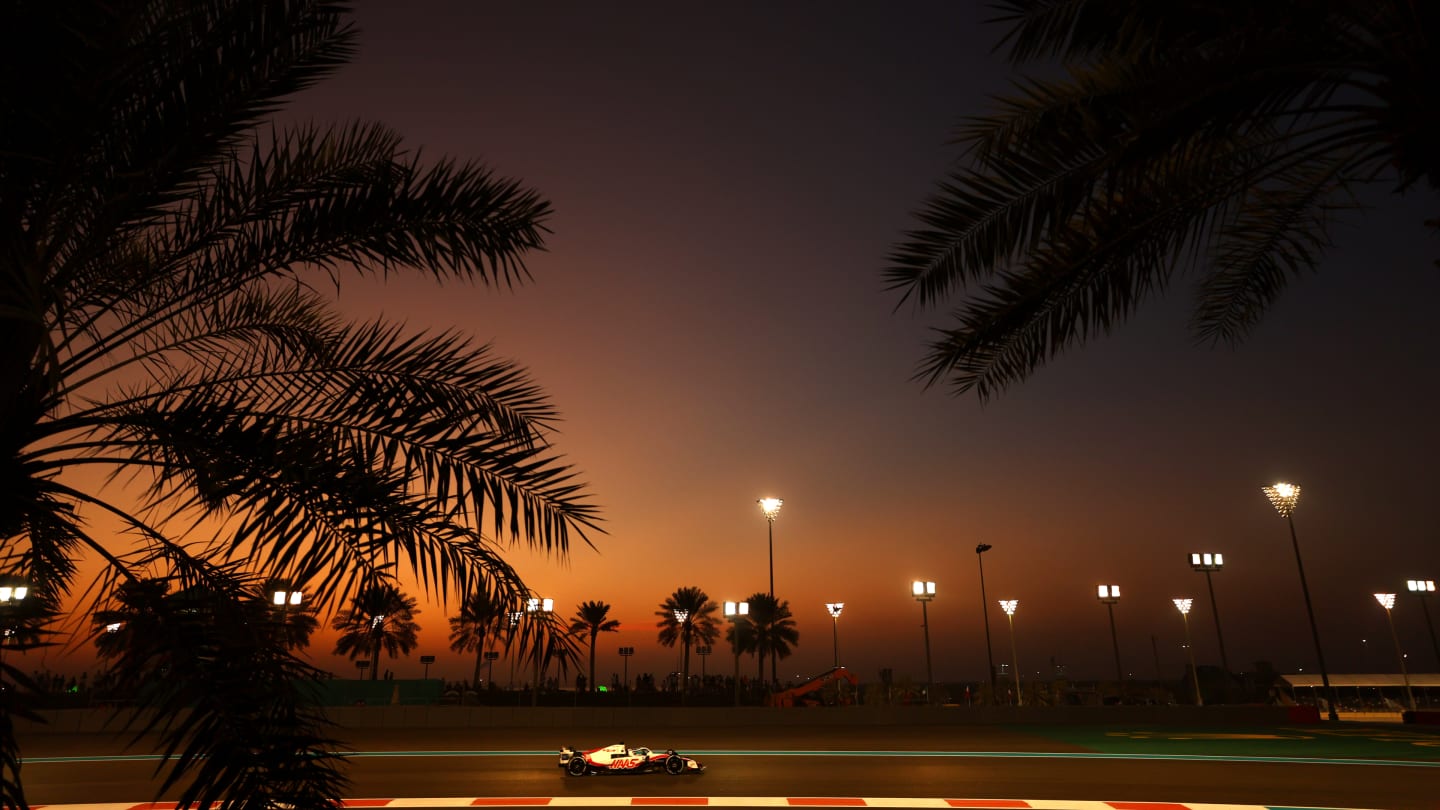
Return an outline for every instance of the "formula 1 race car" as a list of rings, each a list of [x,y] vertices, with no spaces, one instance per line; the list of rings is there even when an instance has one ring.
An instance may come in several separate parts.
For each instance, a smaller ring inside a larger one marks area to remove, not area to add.
[[[660,752],[643,747],[630,748],[622,743],[594,749],[583,750],[567,746],[560,749],[558,765],[570,776],[583,776],[591,774],[636,773],[664,772],[675,776],[704,773],[705,768],[693,759],[679,755],[672,749]]]

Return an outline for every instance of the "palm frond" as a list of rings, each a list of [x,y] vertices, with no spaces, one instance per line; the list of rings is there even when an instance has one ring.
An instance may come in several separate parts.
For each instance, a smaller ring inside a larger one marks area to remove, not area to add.
[[[1255,188],[1248,194],[1236,218],[1216,235],[1219,248],[1214,257],[1214,267],[1203,277],[1193,326],[1198,336],[1208,341],[1234,344],[1249,333],[1292,278],[1315,270],[1325,250],[1330,247],[1330,209],[1344,181],[1336,174],[1348,161],[1344,161],[1320,171],[1308,170],[1304,176],[1293,176],[1290,183],[1272,188]]]
[[[223,157],[231,142],[278,108],[279,100],[316,82],[350,58],[354,34],[343,22],[341,4],[284,0],[242,3],[213,0],[195,3],[135,2],[107,4],[105,13],[82,17],[88,28],[71,32],[77,15],[60,9],[44,23],[59,30],[51,39],[68,47],[52,56],[61,83],[45,111],[48,119],[34,130],[23,159],[47,164],[46,194],[34,203],[58,229],[46,262],[55,267],[86,264],[109,249],[114,233],[161,216],[164,208],[185,194],[207,166]],[[90,90],[85,96],[72,92],[76,86]]]
[[[177,573],[120,591],[121,601],[103,618],[131,625],[102,644],[110,676],[120,683],[143,684],[142,700],[158,712],[125,716],[122,730],[133,732],[137,740],[153,732],[160,735],[165,773],[160,791],[181,785],[181,803],[210,803],[222,807],[250,807],[276,803],[336,808],[347,781],[339,771],[338,741],[330,738],[313,689],[321,674],[291,655],[265,604],[258,599],[236,600],[234,593],[253,590],[254,583],[232,567],[218,567],[181,555],[172,557]]]
[[[572,532],[594,528],[594,508],[585,502],[569,468],[550,456],[542,431],[554,412],[523,372],[454,336],[404,337],[393,327],[340,328],[282,295],[280,307],[265,307],[255,298],[195,320],[207,328],[165,348],[186,354],[182,370],[159,383],[56,421],[52,428],[101,436],[121,451],[119,466],[154,466],[152,501],[242,515],[233,538],[245,552],[284,566],[291,573],[365,569],[362,559],[393,546],[418,565],[425,583],[443,594],[451,583],[465,591],[478,566],[513,576],[495,552],[468,531],[449,528],[452,521],[482,528],[487,515],[495,538],[525,539],[551,552],[564,553]],[[384,529],[367,537],[355,530],[360,524]],[[69,444],[53,443],[46,452],[64,455]],[[333,593],[339,581],[329,581],[322,592]]]
[[[115,2],[19,3],[0,9],[0,37],[26,37],[0,54],[0,220],[11,225],[0,238],[0,402],[0,434],[13,452],[0,505],[0,557],[58,595],[71,592],[78,554],[93,553],[104,562],[79,609],[147,577],[175,577],[176,592],[155,597],[159,632],[108,638],[110,661],[131,675],[170,668],[139,700],[155,712],[138,728],[161,731],[172,785],[187,803],[229,805],[329,807],[342,784],[304,681],[316,674],[289,655],[308,613],[280,634],[263,631],[272,616],[253,588],[274,576],[302,582],[315,610],[334,610],[338,601],[407,567],[430,593],[486,591],[505,609],[530,593],[501,551],[521,543],[561,557],[599,523],[578,476],[550,446],[557,413],[524,369],[454,334],[409,334],[389,324],[343,324],[311,290],[348,272],[411,272],[507,287],[528,280],[524,254],[543,247],[549,205],[537,192],[478,163],[422,157],[383,126],[264,128],[260,123],[294,93],[328,74],[350,56],[354,40],[343,4],[319,0],[119,0]],[[13,727],[0,723],[4,800],[21,801]],[[80,510],[103,513],[123,526],[116,538],[87,534]],[[65,473],[83,466],[109,473],[102,485],[76,484]]]
[[[167,228],[149,229],[126,245],[129,273],[117,274],[112,254],[97,257],[95,266],[75,271],[76,298],[63,310],[71,341],[86,338],[67,365],[88,365],[154,330],[175,331],[173,322],[223,302],[267,278],[295,275],[312,268],[358,267],[387,273],[418,266],[438,278],[457,276],[510,286],[529,278],[520,254],[543,246],[544,222],[550,207],[537,193],[476,164],[428,166],[405,156],[399,138],[381,126],[356,124],[344,129],[309,128],[278,133],[263,149],[257,138],[248,151],[214,167],[190,195],[167,211]]]
[[[1103,169],[1104,152],[1096,142],[1083,136],[1084,128],[1045,124],[1047,131],[1075,132],[1051,146],[1016,154],[1008,145],[1037,123],[1020,125],[1022,119],[1072,119],[1079,114],[1072,87],[1034,83],[1025,103],[1014,101],[1007,116],[976,120],[973,130],[964,139],[974,151],[982,168],[954,170],[916,216],[926,228],[907,232],[905,241],[890,254],[885,288],[902,291],[901,303],[913,294],[918,306],[930,306],[1004,265],[1067,220],[1090,194]]]
[[[1392,144],[1432,126],[1411,102],[1397,119],[1394,100],[1431,92],[1413,75],[1419,52],[1415,10],[1407,4],[1275,3],[1232,8],[1200,0],[1160,4],[1129,0],[1013,0],[999,5],[1016,61],[1058,57],[1065,71],[1060,79],[1023,78],[990,115],[970,119],[958,137],[969,162],[951,171],[916,217],[923,227],[908,232],[889,258],[887,285],[925,309],[959,298],[952,327],[939,329],[916,376],[930,386],[944,380],[957,393],[976,391],[982,400],[1027,377],[1053,356],[1113,329],[1180,272],[1209,264],[1194,324],[1204,339],[1238,339],[1252,326],[1293,274],[1315,267],[1326,249],[1337,192],[1393,174],[1404,184],[1440,171],[1414,148],[1402,159]]]

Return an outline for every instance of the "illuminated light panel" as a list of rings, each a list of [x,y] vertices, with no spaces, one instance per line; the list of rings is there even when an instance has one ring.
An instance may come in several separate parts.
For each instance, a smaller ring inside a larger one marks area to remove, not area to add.
[[[1220,569],[1224,563],[1222,553],[1190,553],[1190,564],[1195,568],[1201,570],[1209,569],[1214,570]]]
[[[1412,592],[1425,593],[1433,592],[1436,590],[1434,580],[1407,580],[1407,589]]]
[[[1004,611],[1008,615],[1013,615],[1015,612],[1018,605],[1018,600],[999,600],[999,603]]]
[[[1388,611],[1392,609],[1394,605],[1396,596],[1392,593],[1375,593],[1374,596],[1379,604]]]
[[[843,610],[844,606],[844,602],[836,602],[832,603],[826,603],[827,612],[834,618],[839,618]]]
[[[1194,600],[1190,598],[1185,598],[1181,599],[1177,598],[1172,600],[1176,607],[1183,615],[1188,615]]]
[[[1118,600],[1120,597],[1120,587],[1117,585],[1099,585],[1097,588],[1097,597],[1101,600]]]
[[[1290,517],[1296,507],[1301,491],[1301,486],[1281,482],[1261,489],[1282,517]]]
[[[766,497],[757,500],[765,516],[768,520],[773,521],[778,515],[780,510],[783,505],[783,499],[770,497]]]

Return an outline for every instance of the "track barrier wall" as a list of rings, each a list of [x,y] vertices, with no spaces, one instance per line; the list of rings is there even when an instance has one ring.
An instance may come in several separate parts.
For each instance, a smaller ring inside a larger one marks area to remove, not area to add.
[[[1091,725],[1224,726],[1234,727],[1279,726],[1318,721],[1318,716],[1299,716],[1287,706],[1217,706],[1019,707],[935,707],[913,706],[821,708],[595,708],[369,705],[326,708],[327,716],[341,728],[592,728],[661,727],[709,728],[796,725],[819,726],[1010,725]],[[16,735],[39,733],[90,733],[117,731],[136,718],[136,709],[99,709],[41,710],[43,724],[15,718]]]

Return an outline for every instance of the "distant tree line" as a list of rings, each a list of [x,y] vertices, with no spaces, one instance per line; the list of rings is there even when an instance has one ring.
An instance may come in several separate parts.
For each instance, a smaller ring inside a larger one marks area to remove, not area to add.
[[[179,663],[152,643],[156,635],[168,631],[170,616],[190,617],[191,630],[202,635],[226,630],[212,623],[236,623],[285,650],[305,650],[320,624],[317,607],[303,601],[294,606],[272,595],[290,592],[291,584],[272,579],[241,603],[237,613],[218,615],[212,602],[219,596],[195,587],[171,590],[172,580],[163,577],[122,582],[113,592],[104,607],[93,614],[94,645],[106,669],[102,677],[111,682],[143,684],[156,675],[172,671]],[[449,650],[475,656],[471,683],[478,685],[485,652],[497,647],[527,661],[539,650],[541,678],[555,666],[563,676],[579,661],[581,649],[588,650],[587,687],[592,692],[600,687],[595,672],[595,647],[599,634],[619,631],[620,621],[610,618],[611,605],[596,599],[579,603],[568,624],[549,614],[504,610],[505,603],[486,591],[477,591],[461,601],[457,614],[449,618]],[[390,583],[368,586],[351,598],[348,608],[332,618],[330,626],[339,632],[332,654],[368,662],[368,679],[379,679],[383,658],[408,657],[419,645],[418,601]],[[762,592],[748,597],[749,614],[732,618],[722,637],[738,654],[756,657],[756,682],[765,683],[765,662],[789,657],[800,639],[788,603]],[[711,645],[721,637],[720,607],[700,587],[684,586],[658,604],[657,639],[660,646],[683,649],[681,684],[691,684],[691,652],[696,646]]]

